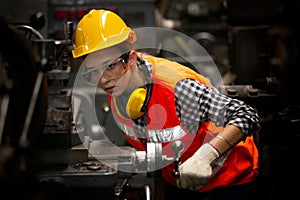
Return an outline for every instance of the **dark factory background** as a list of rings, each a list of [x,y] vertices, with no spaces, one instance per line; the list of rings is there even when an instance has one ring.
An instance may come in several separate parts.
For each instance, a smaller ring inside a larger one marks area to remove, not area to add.
[[[251,1],[223,0],[77,0],[1,0],[0,5],[0,71],[0,199],[48,199],[154,199],[156,191],[152,182],[153,174],[121,173],[92,159],[89,154],[96,147],[105,146],[107,155],[116,159],[120,157],[113,147],[108,151],[110,146],[103,138],[107,137],[116,145],[126,149],[135,156],[135,150],[128,147],[118,127],[111,116],[106,97],[101,91],[96,91],[96,95],[82,94],[76,90],[71,90],[80,61],[71,59],[73,32],[79,19],[92,8],[107,8],[120,14],[132,28],[145,27],[161,27],[168,28],[184,33],[198,42],[206,49],[216,64],[224,82],[224,94],[242,99],[256,108],[260,116],[262,128],[255,136],[260,153],[260,173],[257,183],[260,199],[265,200],[298,198],[300,171],[298,167],[300,151],[299,72],[299,39],[300,0],[255,0]],[[96,116],[89,116],[94,100],[98,106]],[[123,167],[129,167],[136,160],[125,154],[123,159],[130,159],[129,164],[121,163]],[[161,56],[165,56],[165,52],[156,52]],[[161,155],[155,152],[154,160]],[[95,154],[102,158],[106,156]]]

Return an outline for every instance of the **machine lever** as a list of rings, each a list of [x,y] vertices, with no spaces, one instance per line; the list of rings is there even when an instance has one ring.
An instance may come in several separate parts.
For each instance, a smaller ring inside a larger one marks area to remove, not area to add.
[[[184,148],[184,146],[182,142],[180,141],[176,141],[172,144],[172,148],[175,154],[175,156],[174,161],[173,161],[175,165],[172,175],[175,179],[178,179],[180,176],[179,167],[181,160],[180,155]]]

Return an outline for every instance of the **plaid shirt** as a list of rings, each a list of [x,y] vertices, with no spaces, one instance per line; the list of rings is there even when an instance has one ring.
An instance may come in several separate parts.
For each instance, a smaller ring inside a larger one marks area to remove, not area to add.
[[[178,116],[183,126],[192,133],[196,133],[198,130],[202,122],[210,121],[215,123],[218,126],[234,125],[240,128],[241,131],[247,136],[252,134],[260,128],[259,123],[259,118],[257,114],[253,108],[246,104],[242,101],[235,99],[229,97],[220,93],[213,89],[201,84],[197,81],[189,79],[184,79],[177,83],[175,90],[175,100],[177,116]]]
[[[198,81],[190,79],[183,79],[177,83],[174,90],[175,98],[176,112],[182,126],[190,132],[196,134],[201,126],[202,122],[212,121],[218,126],[234,125],[239,128],[247,136],[254,134],[260,127],[259,122],[259,117],[253,108],[238,99],[234,99],[220,93],[215,90],[199,83]],[[138,119],[134,120],[135,128],[140,138],[146,138],[146,132],[145,128],[146,122],[145,116]],[[142,63],[146,66],[151,76],[152,67],[149,62]]]

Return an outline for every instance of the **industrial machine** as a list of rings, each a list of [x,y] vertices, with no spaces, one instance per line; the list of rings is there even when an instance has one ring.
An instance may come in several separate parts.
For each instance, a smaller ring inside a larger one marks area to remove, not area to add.
[[[1,126],[0,130],[1,146],[0,176],[1,192],[16,198],[41,199],[87,199],[99,196],[103,199],[153,199],[152,177],[161,166],[172,162],[176,159],[163,156],[160,144],[148,144],[145,152],[138,151],[112,138],[107,138],[107,132],[119,131],[107,109],[109,109],[104,99],[104,95],[98,92],[91,94],[87,88],[81,87],[71,90],[72,81],[77,65],[71,58],[70,53],[72,42],[73,31],[78,21],[91,7],[100,8],[97,1],[82,3],[75,1],[54,1],[48,1],[48,35],[44,37],[32,24],[11,24],[1,18],[1,34],[4,39],[1,44],[1,99]],[[102,3],[101,7],[113,10],[126,17],[132,26],[138,26],[142,25],[154,26],[153,9],[153,1],[108,1]],[[97,115],[90,117],[90,111],[93,105],[92,98],[97,98],[104,106]],[[138,12],[137,6],[143,10],[147,6],[147,12]],[[130,179],[143,179],[131,184]],[[40,17],[37,22],[45,22],[45,18]]]
[[[19,198],[27,196],[31,199],[47,198],[53,194],[53,199],[62,198],[70,198],[75,199],[84,197],[89,199],[89,192],[80,193],[81,190],[96,191],[104,199],[152,199],[153,197],[151,185],[144,183],[137,187],[131,188],[128,182],[137,174],[143,174],[147,177],[157,176],[159,170],[165,165],[175,162],[174,174],[178,174],[178,165],[180,161],[180,153],[183,149],[182,144],[178,141],[173,144],[174,157],[168,157],[162,154],[162,147],[160,143],[147,143],[147,151],[139,151],[129,146],[119,146],[115,144],[106,136],[104,127],[105,119],[100,124],[96,115],[91,115],[93,108],[92,98],[102,93],[91,93],[91,88],[79,87],[73,87],[73,91],[68,85],[71,75],[69,48],[72,44],[73,22],[67,22],[64,26],[65,40],[45,39],[35,28],[25,25],[12,26],[2,21],[3,34],[7,36],[8,40],[5,44],[11,52],[7,55],[5,47],[1,49],[2,60],[1,97],[1,154],[8,155],[1,160],[1,186],[9,191],[13,191],[16,186],[23,188],[20,192],[13,194]],[[14,56],[23,55],[27,57],[20,58],[20,63],[14,63]],[[102,118],[109,111],[109,107],[104,103]],[[22,48],[23,52],[13,53],[14,48]],[[10,169],[12,174],[18,173],[22,176],[10,177]],[[18,120],[20,127],[13,128]],[[20,72],[32,74],[25,77]],[[17,44],[11,44],[14,39]],[[23,99],[24,105],[20,103]]]

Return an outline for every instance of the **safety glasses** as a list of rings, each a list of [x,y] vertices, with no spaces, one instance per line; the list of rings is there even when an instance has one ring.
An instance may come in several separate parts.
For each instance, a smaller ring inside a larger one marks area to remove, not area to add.
[[[103,73],[107,70],[113,69],[116,64],[120,62],[122,62],[126,64],[128,58],[124,58],[124,55],[122,55],[122,56],[113,61],[112,63],[100,66],[94,67],[87,67],[86,65],[82,68],[81,73],[80,73],[87,83],[93,86],[95,86],[97,85],[99,80]]]

